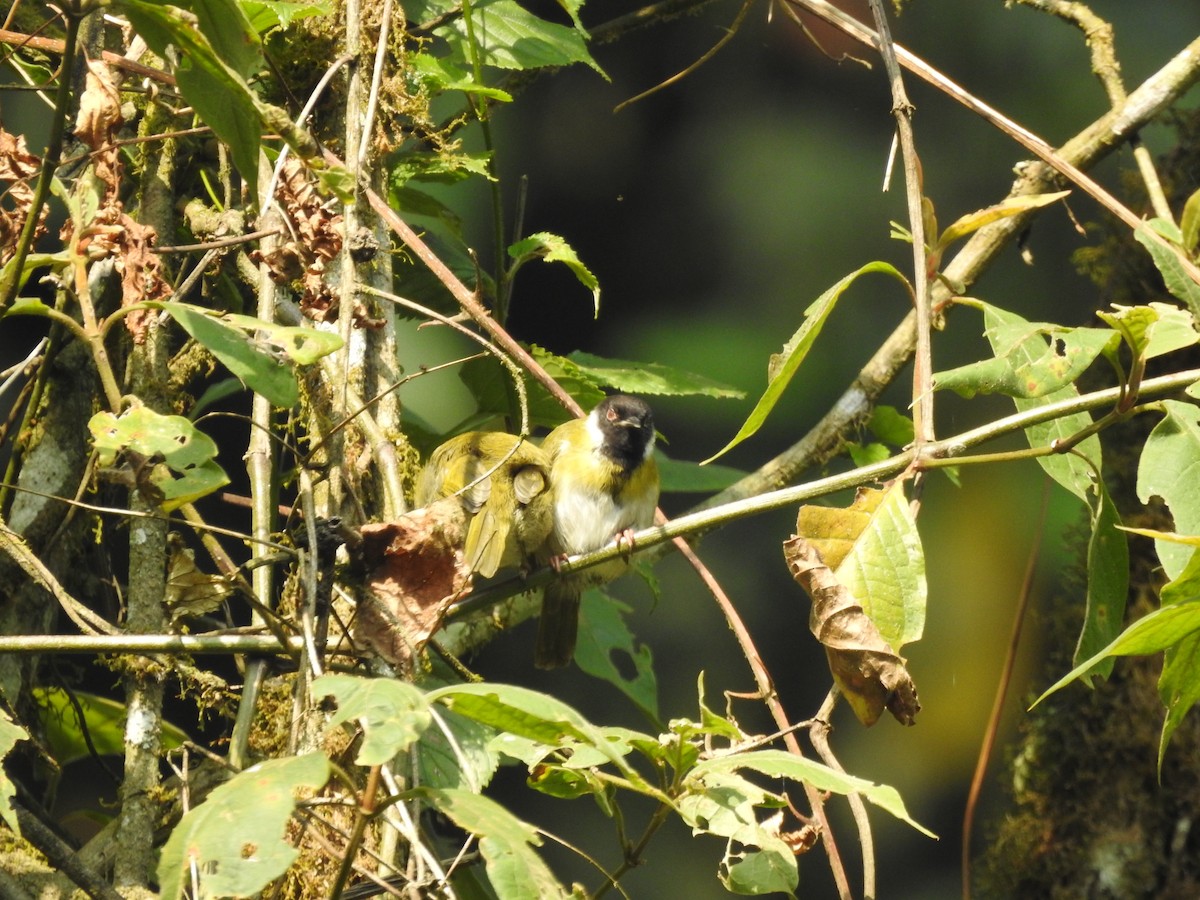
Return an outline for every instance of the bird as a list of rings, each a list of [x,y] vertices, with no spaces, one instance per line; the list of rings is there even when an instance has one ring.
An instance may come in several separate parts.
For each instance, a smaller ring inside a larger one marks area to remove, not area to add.
[[[597,550],[613,541],[632,547],[632,533],[652,523],[661,486],[653,454],[655,435],[652,410],[643,399],[617,393],[605,398],[584,418],[560,424],[544,440],[541,447],[550,464],[553,525],[542,559],[556,567],[565,557]],[[535,666],[546,669],[565,666],[572,660],[576,643],[580,598],[583,587],[610,582],[629,568],[627,556],[554,580],[545,588],[535,647]]]
[[[467,520],[463,551],[465,564],[470,571],[488,579],[504,567],[525,568],[546,544],[552,527],[550,465],[542,449],[527,439],[501,432],[467,432],[442,443],[431,455],[418,477],[415,500],[418,506],[457,496]]]

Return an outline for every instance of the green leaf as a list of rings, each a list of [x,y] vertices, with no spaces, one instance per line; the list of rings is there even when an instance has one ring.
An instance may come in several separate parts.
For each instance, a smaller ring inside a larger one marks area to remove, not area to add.
[[[1120,529],[1120,515],[1101,480],[1097,484],[1099,495],[1092,516],[1092,526],[1087,555],[1088,578],[1085,618],[1073,659],[1076,664],[1093,656],[1114,640],[1121,630],[1126,606],[1129,578],[1129,553],[1127,539]],[[1096,667],[1095,673],[1106,679],[1111,672],[1113,660],[1106,660]]]
[[[197,114],[230,149],[231,156],[252,197],[257,197],[258,154],[261,143],[262,125],[259,107],[244,77],[261,65],[261,46],[240,8],[230,0],[195,0],[204,14],[196,13],[208,29],[197,28],[197,20],[180,8],[146,0],[120,0],[114,7],[125,12],[136,31],[159,56],[167,57],[170,46],[178,48],[176,75],[178,89]]]
[[[747,473],[743,470],[718,464],[702,465],[696,462],[671,459],[656,449],[655,458],[659,470],[662,493],[712,493],[724,490],[745,477]]]
[[[499,766],[499,753],[491,746],[497,735],[494,729],[443,708],[436,713],[453,738],[452,743],[441,727],[430,728],[425,731],[418,744],[418,758],[421,775],[420,784],[436,788],[456,788],[477,791],[487,787]]]
[[[915,434],[912,418],[899,412],[895,407],[888,405],[878,405],[873,410],[868,425],[871,430],[881,441],[896,447],[904,447],[913,442]]]
[[[1009,198],[998,204],[964,215],[947,227],[938,239],[935,250],[941,251],[957,240],[983,227],[996,221],[1049,205],[1069,195],[1070,191],[1054,192],[1056,193],[1024,195]]]
[[[818,550],[824,563],[833,570],[838,580],[862,607],[892,650],[897,651],[905,644],[919,639],[923,633],[927,593],[923,550],[902,483],[896,482],[888,490],[861,489],[849,508],[809,505],[800,508],[796,530]]]
[[[856,467],[862,467],[883,461],[891,456],[891,452],[886,445],[876,442],[864,445],[853,443],[844,444],[845,449]]]
[[[567,357],[579,366],[580,371],[597,383],[623,392],[643,395],[702,396],[717,398],[744,398],[744,392],[703,376],[663,364],[630,361],[602,357],[576,350]]]
[[[1200,336],[1195,329],[1193,316],[1179,307],[1163,303],[1153,302],[1147,306],[1125,307],[1113,304],[1115,312],[1098,311],[1096,315],[1119,333],[1136,358],[1149,359],[1200,343]]]
[[[125,753],[124,736],[127,709],[124,704],[98,695],[77,691],[69,693],[60,687],[34,688],[34,696],[45,741],[55,761],[60,767],[95,755],[120,755]],[[183,730],[167,722],[162,723],[162,744],[164,750],[175,749],[190,739]],[[83,721],[79,721],[79,711],[83,712]]]
[[[283,326],[246,316],[229,314],[218,318],[203,308],[184,303],[164,302],[149,305],[166,310],[196,340],[203,345],[248,387],[266,398],[275,406],[289,408],[298,402],[299,394],[295,373],[290,366],[281,365],[276,351],[281,351],[296,364],[310,364],[341,347],[342,339],[335,334],[310,328]]]
[[[503,416],[516,415],[515,390],[511,385],[509,372],[494,358],[489,356],[470,360],[460,368],[460,377],[475,398],[482,413]],[[598,404],[605,395],[598,385],[572,361],[534,345],[529,348],[531,355],[583,408],[589,410]],[[540,383],[526,380],[531,426],[551,428],[569,419],[568,414]]]
[[[162,900],[179,900],[191,880],[194,866],[199,875],[202,897],[238,897],[252,895],[283,874],[299,855],[297,849],[283,839],[286,825],[295,807],[297,792],[319,789],[329,777],[329,762],[321,752],[273,760],[253,766],[212,791],[203,804],[190,810],[175,827],[163,849],[158,868]]]
[[[754,843],[761,849],[750,851],[734,852],[730,842],[719,875],[723,885],[731,892],[748,895],[784,892],[791,895],[798,884],[799,878],[795,852],[790,849],[785,842],[761,828],[757,828],[752,832],[742,834],[748,838],[743,843]]]
[[[805,312],[805,320],[784,347],[781,353],[772,356],[768,368],[768,386],[748,418],[733,439],[724,447],[704,462],[711,462],[757,432],[775,406],[807,355],[842,293],[863,274],[877,272],[890,275],[907,285],[907,281],[899,271],[889,264],[877,261],[869,263],[841,279],[819,297]]]
[[[1159,694],[1166,711],[1160,739],[1157,764],[1160,780],[1163,760],[1172,735],[1187,714],[1200,699],[1200,631],[1196,631],[1165,651],[1162,671],[1158,684]]]
[[[23,263],[20,274],[17,278],[17,290],[23,288],[32,274],[39,268],[46,267],[53,269],[61,269],[69,263],[69,255],[65,251],[58,253],[28,253]],[[45,315],[49,307],[35,298],[17,298],[2,315]],[[0,267],[0,284],[8,284],[13,277],[16,260],[15,256]]]
[[[15,834],[20,835],[21,831],[18,818],[12,803],[16,795],[15,786],[2,765],[0,768],[0,820],[6,823]],[[17,741],[26,740],[30,737],[26,730],[13,722],[5,710],[0,709],[0,761],[6,757]]]
[[[608,78],[589,53],[583,36],[578,30],[546,21],[531,14],[512,0],[484,0],[472,4],[472,25],[481,63],[503,69],[524,70],[584,63]],[[460,16],[434,30],[434,34],[446,39],[454,49],[459,61],[470,60],[465,18]]]
[[[389,190],[396,191],[417,180],[439,184],[455,184],[475,175],[491,180],[490,164],[491,154],[487,152],[473,153],[454,153],[406,152],[394,162],[388,176]]]
[[[1168,224],[1160,220],[1152,220],[1139,225],[1134,234],[1135,239],[1147,249],[1162,277],[1169,293],[1187,305],[1193,315],[1200,317],[1200,285],[1193,280],[1181,261],[1178,254],[1184,252],[1165,245],[1150,234],[1151,229],[1161,234],[1161,224]],[[1178,244],[1184,239],[1180,233],[1173,243]]]
[[[651,650],[645,644],[637,644],[622,614],[629,612],[629,607],[598,590],[585,591],[581,602],[579,636],[574,660],[584,672],[614,685],[654,720],[658,718],[657,687]],[[619,668],[614,661],[616,655],[624,662]],[[630,671],[629,677],[623,676],[623,671]]]
[[[549,900],[565,900],[571,896],[557,880],[541,858],[532,848],[542,843],[535,828],[514,816],[499,804],[487,797],[463,790],[422,787],[409,792],[409,796],[419,799],[448,817],[459,827],[477,836],[490,883],[498,900],[529,900],[534,897]]]
[[[1197,476],[1197,462],[1200,458],[1200,406],[1174,400],[1166,400],[1161,402],[1166,414],[1146,439],[1139,462],[1136,490],[1141,503],[1147,503],[1154,496],[1159,496],[1171,511],[1175,531],[1184,534],[1200,534],[1200,480]],[[1155,547],[1167,577],[1173,580],[1180,574],[1191,556],[1191,549],[1160,539]]]
[[[410,746],[427,730],[432,721],[426,696],[412,685],[389,678],[364,678],[346,674],[325,674],[313,682],[312,691],[315,697],[334,696],[338,709],[330,718],[329,728],[353,719],[362,719],[364,738],[355,760],[358,765],[369,766],[385,763]]]
[[[1185,203],[1181,217],[1181,245],[1186,252],[1195,258],[1200,247],[1200,188],[1190,195]]]
[[[455,91],[476,95],[503,102],[511,102],[513,98],[508,92],[477,83],[466,70],[455,66],[446,60],[426,53],[410,53],[407,58],[410,73],[416,76],[430,92]]]
[[[207,495],[229,483],[229,478],[215,460],[218,450],[215,442],[182,416],[162,415],[144,407],[133,407],[118,417],[108,412],[94,414],[88,425],[93,437],[100,465],[111,466],[122,451],[131,451],[142,459],[129,460],[140,485],[149,484],[157,493],[156,500],[168,512]]]
[[[1093,488],[1093,479],[1099,474],[1101,466],[1101,449],[1099,438],[1093,435],[1076,445],[1075,453],[1040,456],[1037,461],[1052,479],[1090,506],[1089,496]],[[1082,412],[1030,426],[1024,430],[1030,447],[1046,447],[1057,441],[1072,437],[1093,423],[1089,414]],[[984,312],[985,333],[995,353],[1001,353],[1000,336],[1002,327],[1008,325],[1029,325],[1022,317],[994,306],[977,301],[971,301]],[[1014,398],[1015,407],[1020,412],[1032,410],[1044,405],[1077,397],[1079,393],[1072,383],[1034,399]],[[1037,344],[1010,354],[1011,361],[1018,364],[1030,362],[1044,345],[1039,338]]]
[[[549,695],[516,686],[491,683],[474,683],[442,687],[429,692],[428,701],[444,703],[455,712],[496,729],[552,746],[561,744],[568,739],[600,751],[607,760],[614,763],[628,775],[633,774],[623,757],[612,745],[605,735],[573,708]]]
[[[774,750],[762,750],[711,758],[699,762],[688,775],[687,782],[705,778],[711,772],[723,773],[751,770],[773,778],[785,778],[810,785],[818,790],[844,794],[855,793],[930,837],[937,837],[910,817],[898,792],[892,787],[871,782],[865,779],[832,769],[817,762],[782,751]]]
[[[284,2],[284,0],[240,0],[241,6],[251,27],[260,35],[275,27],[287,30],[292,22],[298,19],[313,16],[331,15],[334,7],[330,0],[310,0],[310,2]]]
[[[513,273],[525,262],[538,257],[549,262],[561,262],[569,268],[583,286],[591,291],[595,317],[599,316],[600,289],[598,280],[579,258],[574,250],[562,237],[546,232],[539,232],[511,245],[508,249],[508,253],[515,261],[512,268]]]
[[[1074,382],[1103,351],[1115,345],[1118,338],[1108,329],[1084,328],[1067,328],[1045,323],[1031,323],[1014,316],[1016,322],[999,319],[987,328],[987,337],[995,354],[993,358],[959,367],[934,376],[934,389],[950,389],[968,399],[978,394],[1001,393],[1015,398],[1028,399],[1042,398]]]

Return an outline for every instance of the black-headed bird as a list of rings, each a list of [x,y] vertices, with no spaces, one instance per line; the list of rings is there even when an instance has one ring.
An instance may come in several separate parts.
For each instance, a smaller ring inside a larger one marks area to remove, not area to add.
[[[641,399],[626,395],[610,395],[586,416],[555,427],[541,445],[550,465],[553,524],[544,556],[552,564],[566,556],[595,551],[611,542],[626,543],[634,531],[651,525],[659,494],[659,477],[653,454],[655,434],[651,407]],[[542,669],[565,666],[573,658],[577,635],[580,595],[584,587],[609,582],[627,570],[628,558],[618,558],[572,575],[559,577],[546,587],[536,641],[535,664]]]

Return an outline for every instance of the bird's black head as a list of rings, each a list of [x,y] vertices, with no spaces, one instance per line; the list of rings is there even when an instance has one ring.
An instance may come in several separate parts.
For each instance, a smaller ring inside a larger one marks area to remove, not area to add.
[[[652,411],[647,403],[639,398],[627,395],[614,395],[606,398],[591,412],[592,425],[602,437],[602,453],[627,472],[633,470],[650,456],[653,449],[655,434]]]

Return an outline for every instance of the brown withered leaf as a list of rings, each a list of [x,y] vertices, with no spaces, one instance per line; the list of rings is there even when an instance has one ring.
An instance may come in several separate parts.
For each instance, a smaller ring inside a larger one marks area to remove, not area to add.
[[[25,224],[34,194],[32,182],[39,172],[41,161],[38,157],[28,152],[24,135],[16,136],[0,128],[0,229],[0,266],[14,255],[18,237]],[[44,233],[43,223],[50,209],[45,204],[41,211],[35,239]]]
[[[861,722],[868,726],[875,724],[885,707],[901,724],[912,725],[920,708],[914,683],[905,666],[905,662],[882,637],[875,625],[856,600],[822,560],[820,552],[806,538],[794,537],[784,543],[784,553],[789,569],[811,598],[810,629],[824,647],[834,680]]]
[[[199,570],[195,562],[194,551],[184,546],[179,536],[173,533],[169,537],[169,556],[164,602],[170,612],[172,625],[176,626],[183,619],[206,614],[219,608],[225,598],[232,593],[233,589],[228,579],[221,575],[207,574]]]
[[[84,92],[81,96],[74,134],[93,150],[93,167],[97,176],[114,192],[118,189],[122,168],[118,150],[113,144],[113,138],[124,121],[121,112],[119,91],[108,66],[100,60],[88,60]]]
[[[366,588],[356,619],[355,636],[389,662],[407,668],[442,623],[448,607],[470,587],[470,575],[461,552],[465,539],[465,518],[457,498],[449,498],[406,514],[394,522],[363,525],[361,529],[363,561],[367,570]]]

